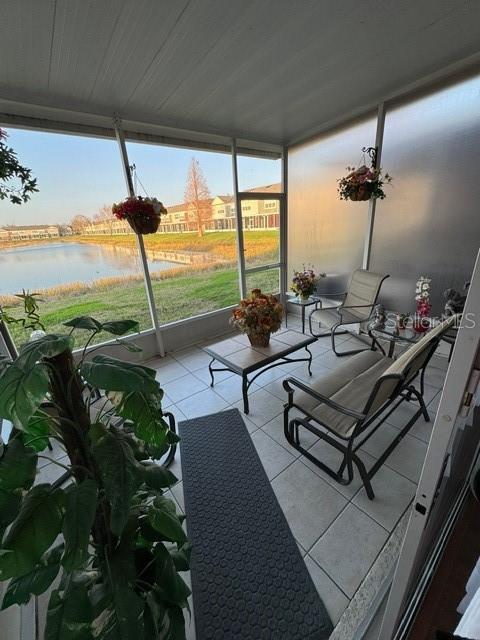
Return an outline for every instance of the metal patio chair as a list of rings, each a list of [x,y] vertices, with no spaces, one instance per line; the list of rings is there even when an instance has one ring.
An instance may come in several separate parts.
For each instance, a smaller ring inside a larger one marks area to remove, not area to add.
[[[446,319],[415,343],[396,360],[383,355],[378,351],[364,351],[311,386],[294,378],[285,379],[282,383],[289,397],[284,407],[284,433],[288,442],[312,462],[341,484],[348,485],[353,481],[353,464],[357,467],[368,497],[374,499],[371,480],[390,454],[423,413],[425,421],[430,420],[422,394],[422,383],[419,389],[413,384],[418,377],[422,378],[426,367],[444,334],[456,321],[454,316]],[[375,433],[402,402],[413,402],[417,400],[419,408],[405,426],[368,471],[357,453],[358,449]],[[300,428],[306,429],[335,448],[344,455],[338,470],[333,469],[301,445]],[[289,413],[294,407],[300,414],[289,420]]]
[[[310,333],[316,338],[331,336],[332,349],[337,356],[342,356],[356,354],[367,349],[359,349],[340,351],[336,348],[335,339],[337,335],[348,333],[347,329],[338,331],[339,328],[349,325],[364,323],[371,319],[382,284],[389,276],[362,269],[358,269],[351,274],[347,292],[320,295],[327,297],[343,298],[342,302],[336,306],[324,307],[311,311],[309,318]],[[313,325],[318,323],[320,329],[323,325],[328,331],[316,332]],[[364,342],[360,336],[353,334],[360,341]],[[369,343],[368,350],[373,347]]]

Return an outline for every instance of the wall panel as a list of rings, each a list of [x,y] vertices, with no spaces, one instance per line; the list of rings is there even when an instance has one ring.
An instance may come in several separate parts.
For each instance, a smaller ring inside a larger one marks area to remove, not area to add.
[[[361,267],[368,210],[368,202],[346,202],[338,200],[337,179],[346,174],[346,165],[358,166],[363,161],[361,148],[375,144],[376,121],[374,117],[289,150],[288,229],[288,274],[289,281],[293,269],[300,269],[304,263],[313,265],[317,270],[328,272],[329,278],[321,283],[322,290],[335,291],[343,289],[352,270]]]
[[[387,198],[377,203],[372,249],[371,269],[391,274],[384,286],[382,301],[390,308],[405,311],[414,309],[414,287],[418,275],[425,275],[432,278],[434,313],[440,313],[443,307],[442,291],[449,287],[460,288],[470,276],[480,242],[479,189],[480,143],[480,76],[446,88],[428,96],[386,111],[382,165],[394,178],[392,186],[387,188]]]

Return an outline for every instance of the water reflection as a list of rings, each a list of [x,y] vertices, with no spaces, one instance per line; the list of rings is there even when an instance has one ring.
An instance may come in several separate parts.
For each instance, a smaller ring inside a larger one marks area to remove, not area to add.
[[[99,278],[141,273],[141,265],[136,251],[129,248],[73,243],[55,243],[51,244],[34,245],[0,250],[0,294],[10,294],[18,292],[23,288],[33,290],[41,289],[76,281],[90,283]],[[152,259],[148,261],[151,271],[159,271],[179,266],[172,262]]]

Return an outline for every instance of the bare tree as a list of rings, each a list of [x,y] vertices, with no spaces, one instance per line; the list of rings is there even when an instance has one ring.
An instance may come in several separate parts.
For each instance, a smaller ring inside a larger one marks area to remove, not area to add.
[[[74,216],[70,223],[73,233],[79,235],[83,233],[85,229],[91,222],[89,218],[83,215],[79,214],[79,215]]]
[[[188,170],[184,197],[187,208],[188,221],[194,221],[197,227],[198,235],[203,236],[205,228],[205,223],[212,218],[213,211],[212,206],[212,201],[209,189],[198,160],[193,157]]]
[[[103,223],[109,231],[110,235],[113,235],[114,223],[115,219],[112,213],[112,207],[108,205],[103,205],[99,210],[97,214],[95,214],[94,218],[94,222]]]

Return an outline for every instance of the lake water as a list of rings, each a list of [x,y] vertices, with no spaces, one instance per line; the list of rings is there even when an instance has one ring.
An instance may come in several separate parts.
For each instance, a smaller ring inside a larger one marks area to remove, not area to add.
[[[136,252],[116,247],[68,242],[25,246],[0,250],[0,294],[11,294],[21,292],[22,288],[32,291],[77,281],[89,283],[103,277],[127,275],[141,272],[141,262]],[[152,272],[168,269],[179,265],[172,262],[157,260],[149,260],[148,264]]]

